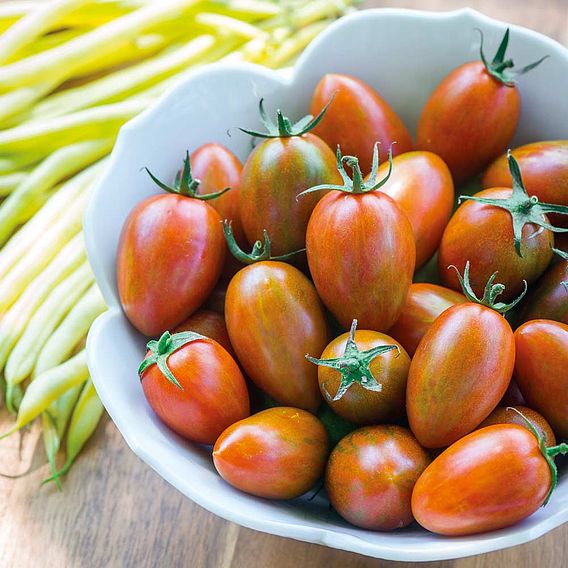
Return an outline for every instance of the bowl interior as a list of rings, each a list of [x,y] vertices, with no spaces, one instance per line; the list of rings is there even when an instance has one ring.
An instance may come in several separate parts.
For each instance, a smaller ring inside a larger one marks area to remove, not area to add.
[[[110,310],[97,320],[88,339],[89,365],[99,396],[133,451],[188,497],[215,513],[250,528],[388,559],[420,561],[454,558],[502,548],[530,540],[568,520],[568,478],[564,477],[548,506],[514,527],[479,536],[447,539],[432,535],[416,526],[392,533],[376,533],[351,527],[330,510],[322,494],[309,503],[305,497],[291,502],[272,502],[248,496],[230,487],[216,475],[207,449],[183,441],[160,423],[146,403],[135,372],[144,352],[145,339],[128,324],[119,307],[115,281],[115,258],[121,227],[132,207],[157,190],[142,168],[147,165],[159,178],[170,179],[179,166],[184,153],[212,140],[224,144],[244,160],[251,148],[250,138],[230,126],[258,127],[258,99],[263,96],[268,110],[282,109],[293,119],[307,113],[311,92],[323,74],[330,72],[351,73],[373,86],[389,101],[413,132],[424,101],[444,75],[463,62],[478,59],[479,35],[474,28],[484,30],[486,52],[492,56],[507,26],[468,10],[444,14],[387,9],[358,12],[334,24],[307,49],[289,76],[246,64],[216,64],[191,73],[153,106],[122,129],[107,170],[94,191],[85,218],[85,235],[90,260]],[[523,104],[521,120],[513,145],[536,140],[564,138],[568,111],[568,51],[554,41],[529,30],[512,26],[510,53],[521,66],[546,54],[552,55],[545,63],[519,80]]]

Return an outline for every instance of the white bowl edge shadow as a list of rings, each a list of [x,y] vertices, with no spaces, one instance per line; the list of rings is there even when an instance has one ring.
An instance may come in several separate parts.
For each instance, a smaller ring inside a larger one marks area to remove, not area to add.
[[[392,533],[377,533],[354,528],[327,511],[321,502],[308,507],[304,502],[271,502],[246,495],[228,486],[218,477],[206,452],[176,436],[158,421],[146,403],[136,377],[137,364],[144,354],[145,339],[133,330],[122,313],[117,298],[114,267],[115,253],[122,222],[136,203],[157,191],[141,168],[148,165],[158,177],[171,177],[186,149],[192,150],[204,142],[217,141],[229,146],[242,160],[250,148],[248,139],[233,129],[231,138],[226,136],[227,126],[257,126],[257,103],[263,95],[270,110],[280,106],[294,118],[306,113],[312,88],[326,71],[350,72],[377,88],[413,130],[424,101],[445,74],[464,61],[477,59],[479,38],[475,28],[484,29],[486,53],[492,56],[506,25],[467,8],[453,12],[438,13],[396,9],[377,9],[353,13],[332,25],[308,47],[289,76],[250,64],[219,63],[193,71],[157,102],[122,128],[106,171],[95,188],[85,215],[84,229],[89,259],[110,309],[94,323],[87,341],[89,368],[101,400],[131,449],[171,484],[201,506],[222,517],[249,528],[389,560],[428,561],[450,559],[492,551],[530,541],[568,521],[568,477],[564,477],[549,504],[521,523],[500,531],[470,537],[442,538],[415,527]],[[548,53],[552,57],[519,82],[523,98],[523,115],[513,145],[534,140],[567,137],[557,116],[568,116],[568,99],[562,100],[557,93],[568,93],[568,50],[548,37],[511,24],[510,52],[520,67]],[[424,66],[428,49],[437,56],[431,67]],[[396,55],[384,46],[395,46]]]

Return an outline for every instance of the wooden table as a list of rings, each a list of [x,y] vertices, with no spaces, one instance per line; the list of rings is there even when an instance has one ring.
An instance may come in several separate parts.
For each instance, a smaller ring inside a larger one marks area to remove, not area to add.
[[[2,442],[0,448],[0,473],[24,471],[31,465],[32,473],[20,479],[0,478],[0,568],[135,567],[248,568],[251,564],[258,568],[324,568],[402,567],[410,565],[386,562],[255,532],[222,520],[187,500],[133,455],[110,420],[105,419],[66,480],[63,494],[50,487],[39,488],[39,483],[47,474],[41,449],[33,451],[39,432],[32,428],[20,450],[17,436]],[[376,0],[366,2],[366,6],[392,6],[441,10],[453,9],[469,5],[489,15],[534,28],[568,45],[568,2],[563,0]],[[496,553],[450,562],[425,564],[424,567],[465,568],[497,567],[534,568],[560,567],[568,565],[568,524],[532,543]],[[7,424],[5,415],[0,423]]]

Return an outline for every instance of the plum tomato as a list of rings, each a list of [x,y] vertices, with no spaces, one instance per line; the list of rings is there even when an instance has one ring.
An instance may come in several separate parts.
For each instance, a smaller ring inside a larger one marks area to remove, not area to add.
[[[428,453],[422,448],[408,429],[394,425],[365,426],[345,436],[334,448],[329,459],[325,475],[325,486],[330,501],[335,510],[345,519],[356,526],[367,529],[382,531],[389,531],[409,525],[413,520],[411,508],[411,496],[414,485],[431,460]]]
[[[276,407],[259,412],[228,427],[219,437],[213,449],[213,461],[218,472],[225,481],[240,490],[261,497],[275,499],[293,499],[307,492],[323,474],[329,449],[328,437],[325,428],[315,416],[301,409],[288,407]]]
[[[213,444],[222,431],[232,424],[249,415],[249,398],[244,378],[237,364],[227,351],[218,342],[193,332],[184,332],[171,335],[165,331],[160,339],[149,341],[147,355],[140,365],[139,374],[144,394],[150,406],[161,420],[176,433],[192,441],[205,444]]]
[[[377,331],[385,331],[393,325],[399,316],[411,283],[415,265],[415,244],[411,225],[407,217],[394,200],[379,190],[388,177],[378,182],[378,148],[375,144],[372,174],[368,182],[364,182],[357,157],[342,156],[339,147],[337,153],[337,165],[344,182],[343,186],[326,184],[310,188],[305,194],[325,189],[332,190],[319,201],[310,218],[306,238],[306,250],[310,272],[319,295],[323,302],[344,329],[349,327],[353,319],[357,319],[361,328]],[[349,178],[344,167],[344,162],[353,169],[353,179]]]
[[[405,417],[405,402],[406,384],[410,362],[410,358],[402,346],[389,336],[379,332],[364,330],[356,330],[357,320],[353,320],[350,332],[342,334],[329,343],[319,358],[307,356],[308,360],[318,366],[318,380],[320,389],[327,403],[336,414],[353,423],[360,424],[374,424],[397,421]]]
[[[544,58],[517,71],[512,69],[513,63],[511,59],[504,59],[509,39],[508,28],[492,62],[486,61],[483,49],[483,35],[481,34],[480,61],[465,63],[454,70],[441,81],[424,106],[417,128],[417,148],[437,153],[447,163],[457,185],[478,173],[490,162],[505,151],[516,130],[521,108],[521,99],[519,91],[514,82],[514,78],[530,70],[540,63]]]
[[[568,324],[547,320],[535,320],[527,322],[518,328],[515,332],[516,358],[515,363],[515,378],[528,405],[542,414],[550,424],[557,435],[562,438],[568,438]]]
[[[497,297],[504,287],[498,283],[493,286],[494,274],[488,282],[483,299],[477,298],[469,285],[469,262],[461,280],[468,302],[456,305],[446,310],[435,320],[422,339],[411,362],[407,386],[407,411],[410,427],[421,445],[428,448],[441,448],[449,445],[473,430],[491,413],[505,393],[512,376],[515,359],[515,343],[512,329],[502,314],[513,307],[520,298],[511,304],[497,303]]]
[[[431,152],[415,151],[401,154],[394,158],[392,164],[392,172],[386,183],[381,187],[381,191],[393,198],[407,216],[412,226],[416,247],[416,268],[421,267],[430,259],[438,247],[443,233],[452,213],[454,202],[454,188],[450,171],[441,158]],[[386,162],[379,167],[379,177],[386,176],[388,166]]]
[[[457,441],[436,458],[426,469],[417,481],[412,494],[412,512],[417,521],[428,530],[442,535],[459,536],[475,534],[507,527],[529,516],[546,503],[556,484],[557,472],[553,459],[555,455],[568,452],[568,444],[546,448],[536,429],[531,431],[517,424],[499,424],[477,430]]]
[[[268,120],[261,99],[260,107],[261,115],[268,134],[242,129],[249,134],[265,139],[251,152],[245,163],[242,175],[240,202],[241,219],[247,239],[251,243],[263,238],[263,231],[267,230],[274,243],[274,254],[282,255],[304,247],[306,230],[310,215],[321,195],[311,195],[301,200],[296,199],[299,193],[317,183],[338,183],[341,179],[335,167],[335,157],[325,142],[315,135],[308,132],[321,119],[321,114],[306,125],[304,119],[295,125],[291,125],[289,120],[278,110],[278,127]]]
[[[133,325],[146,336],[155,336],[178,325],[200,307],[213,289],[222,271],[226,249],[220,217],[216,210],[204,201],[220,196],[223,192],[201,196],[197,194],[199,182],[191,177],[189,155],[185,157],[183,174],[177,187],[168,187],[150,174],[153,180],[169,194],[150,197],[139,203],[129,215],[123,227],[117,254],[117,281],[120,300],[126,316]]]
[[[323,139],[334,150],[339,144],[346,154],[358,156],[362,169],[366,173],[370,170],[372,162],[372,147],[378,140],[385,147],[393,145],[393,154],[398,155],[413,149],[413,143],[409,132],[402,121],[388,103],[373,89],[361,80],[349,75],[339,74],[326,74],[319,82],[313,94],[309,111],[314,115],[318,114],[333,97],[333,101],[324,118],[314,129],[314,133]]]
[[[192,331],[212,339],[218,342],[223,347],[235,358],[235,354],[230,341],[224,318],[221,314],[207,309],[200,309],[186,320],[176,327],[175,333],[186,331]]]
[[[413,283],[410,287],[406,300],[399,317],[394,325],[387,332],[402,345],[409,355],[413,356],[421,340],[438,316],[452,306],[467,302],[466,296],[453,290],[429,283]]]

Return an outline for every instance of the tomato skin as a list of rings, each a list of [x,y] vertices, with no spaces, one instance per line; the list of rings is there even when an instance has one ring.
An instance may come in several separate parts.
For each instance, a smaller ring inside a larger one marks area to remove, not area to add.
[[[275,407],[260,412],[230,426],[221,434],[214,446],[213,455],[214,464],[221,477],[230,484],[243,491],[261,497],[273,499],[293,499],[307,492],[323,474],[329,446],[327,433],[320,421],[310,413],[300,409],[289,407]]]
[[[410,358],[402,346],[391,337],[382,333],[368,330],[356,330],[354,339],[359,351],[365,351],[377,346],[386,345],[398,345],[400,353],[394,350],[380,355],[371,362],[369,367],[374,377],[382,386],[381,392],[367,390],[357,383],[353,383],[338,401],[326,399],[327,403],[336,414],[355,424],[376,424],[401,420],[405,417],[406,384],[410,363]],[[341,381],[340,371],[321,365],[318,369],[318,382],[323,396],[325,397],[324,387],[333,398],[338,389]],[[344,354],[349,333],[344,333],[330,342],[324,350],[320,358],[327,359],[340,357]]]
[[[420,267],[430,259],[438,247],[444,230],[451,216],[454,203],[454,187],[450,171],[441,158],[431,152],[415,151],[402,154],[393,159],[393,168],[390,178],[380,190],[393,198],[407,216],[412,226],[416,244],[416,268]],[[379,180],[385,177],[389,167],[388,162],[383,162],[379,169]]]
[[[325,143],[315,135],[309,133],[302,136],[268,139],[259,144],[250,155],[245,164],[242,175],[240,208],[241,218],[246,236],[250,243],[263,239],[263,230],[267,229],[272,245],[272,254],[276,256],[286,254],[304,248],[306,229],[311,212],[324,193],[313,193],[296,200],[297,195],[312,186],[325,183],[341,184],[341,177],[337,170],[335,155]]]
[[[407,410],[410,427],[421,445],[428,448],[436,448],[448,446],[474,429],[486,418],[497,405],[504,394],[512,376],[515,357],[515,344],[512,330],[504,317],[489,308],[471,303],[465,303],[449,308],[436,319],[421,341],[411,362],[407,386]]]
[[[205,309],[200,309],[177,327],[174,331],[176,333],[187,331],[192,331],[201,334],[218,342],[234,359],[236,356],[232,346],[229,337],[224,318],[221,314]]]
[[[455,305],[467,302],[465,296],[453,290],[429,283],[413,283],[410,287],[406,300],[399,317],[394,325],[390,328],[388,333],[400,343],[412,358],[421,340],[438,316],[447,309]]]
[[[321,122],[312,131],[322,138],[334,150],[339,143],[343,155],[350,155],[358,157],[362,171],[366,173],[370,171],[374,144],[380,142],[385,152],[395,142],[392,148],[394,156],[413,150],[413,143],[409,132],[402,121],[388,103],[377,92],[364,82],[350,75],[336,74],[326,74],[319,82],[313,94],[310,106],[310,113],[316,116],[334,96],[334,99]]]
[[[318,293],[323,302],[343,327],[348,329],[354,317],[359,321],[359,328],[380,331],[386,331],[398,318],[411,283],[415,264],[415,245],[410,222],[392,199],[385,194],[377,191],[358,194],[347,194],[337,191],[331,191],[318,203],[310,219],[306,237],[307,258],[311,274]]]
[[[316,413],[322,400],[317,383],[317,367],[305,359],[305,353],[321,353],[327,343],[328,331],[323,308],[312,283],[296,268],[283,262],[264,261],[245,267],[231,280],[226,294],[225,317],[231,342],[248,377],[260,388],[283,405],[290,405]]]
[[[510,382],[508,387],[503,397],[499,403],[499,406],[526,406],[526,402],[518,386],[517,382],[513,378]]]
[[[162,374],[157,365],[151,365],[144,372],[141,378],[142,387],[146,398],[153,410],[164,423],[175,432],[188,439],[202,444],[213,444],[224,429],[235,422],[249,416],[249,398],[244,378],[237,364],[226,350],[213,339],[192,341],[172,353],[166,362],[183,389],[179,389]]]
[[[524,324],[515,331],[515,339],[517,354],[515,365],[515,378],[528,404],[543,415],[560,438],[568,438],[568,375],[566,371],[568,367],[568,325],[548,320],[534,320]]]
[[[552,477],[549,467],[539,449],[537,439],[529,430],[516,424],[490,426],[476,431],[461,439],[448,448],[429,465],[416,483],[412,496],[412,511],[417,521],[427,530],[444,535],[454,536],[475,534],[507,527],[529,516],[542,506],[551,487]]]
[[[561,261],[549,268],[544,274],[533,289],[529,293],[523,303],[524,308],[521,314],[522,321],[527,321],[539,319],[546,319],[568,324],[568,289],[565,283],[568,282],[568,261]]]
[[[520,294],[524,288],[523,279],[530,285],[546,270],[552,258],[554,242],[554,233],[531,224],[525,225],[522,231],[521,251],[522,257],[515,250],[512,218],[509,212],[494,206],[468,200],[462,203],[456,211],[445,229],[440,245],[438,262],[440,277],[443,284],[455,290],[461,290],[461,286],[454,270],[447,267],[454,264],[462,274],[467,260],[471,260],[471,284],[475,293],[481,296],[486,283],[493,272],[499,272],[497,281],[505,285],[506,289],[501,297],[503,302],[511,300]],[[505,188],[494,188],[478,192],[476,196],[495,199],[509,198],[513,190]]]
[[[541,202],[568,206],[568,140],[556,140],[531,143],[514,149],[512,153],[519,165],[522,175],[523,181],[529,195],[536,195]],[[495,187],[512,187],[512,181],[506,156],[504,153],[488,167],[482,178],[482,184],[484,188]],[[568,218],[563,215],[550,214],[550,220],[553,225],[561,227],[568,227]]]
[[[546,446],[551,447],[556,446],[556,437],[550,425],[542,415],[536,411],[525,406],[518,405],[513,407],[524,415],[527,419],[531,421],[536,428],[546,439]],[[523,418],[517,413],[503,406],[499,406],[480,424],[478,429],[497,424],[516,424],[528,429],[528,426]]]
[[[176,326],[198,309],[211,292],[220,276],[224,260],[226,246],[219,215],[210,205],[197,199],[170,194],[163,194],[148,198],[136,206],[127,219],[123,228],[117,253],[117,275],[119,296],[126,315],[132,324],[146,336],[155,336]]]
[[[406,526],[413,521],[410,503],[413,486],[430,461],[429,455],[418,443],[407,428],[391,425],[363,427],[344,437],[335,447],[330,456],[326,470],[325,485],[331,504],[342,517],[356,526],[372,530],[389,531]]]
[[[422,112],[417,129],[417,148],[437,153],[447,164],[457,184],[478,173],[491,161],[505,151],[516,130],[521,108],[520,94],[516,87],[505,85],[488,74],[482,62],[471,62],[460,66],[444,78],[431,95]]]

